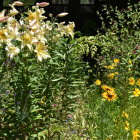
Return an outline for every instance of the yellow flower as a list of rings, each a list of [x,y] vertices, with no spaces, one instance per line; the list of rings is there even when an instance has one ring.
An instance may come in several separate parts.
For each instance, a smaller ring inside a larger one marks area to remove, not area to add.
[[[74,22],[68,22],[70,23],[66,26],[64,26],[64,31],[66,35],[70,35],[73,39],[74,35],[74,29],[75,25]]]
[[[135,83],[135,79],[132,77],[131,77],[127,80],[129,80],[129,84],[132,85],[136,84]]]
[[[36,9],[35,13],[34,11],[33,13],[30,9],[27,14],[28,14],[28,17],[24,19],[30,22],[36,19],[37,24],[40,20],[46,19],[46,17],[41,15],[45,13],[44,9]]]
[[[134,88],[136,89],[133,91],[134,96],[138,97],[139,95],[140,97],[140,90],[138,88]]]
[[[113,64],[106,66],[104,66],[105,68],[110,69],[114,69],[117,65],[113,63]]]
[[[115,73],[111,73],[106,76],[110,79],[113,79],[115,75]]]
[[[32,49],[33,35],[29,32],[27,32],[23,34],[20,38],[20,40],[24,43],[22,44],[27,45],[27,46],[31,51]]]
[[[113,59],[114,63],[119,63],[120,62],[119,59],[114,59],[114,61]]]
[[[113,101],[117,99],[117,97],[116,93],[111,91],[106,91],[108,92],[103,92],[102,96],[103,96],[104,99],[109,101]]]
[[[10,56],[11,59],[20,52],[20,49],[19,48],[12,45],[7,47],[6,48],[8,54],[6,55]]]
[[[0,30],[0,41],[3,40],[7,39],[6,38],[6,34],[4,34],[8,31],[7,30],[3,28],[1,29]]]
[[[103,90],[109,92],[107,91],[114,92],[115,92],[114,88],[112,88],[106,85],[102,85],[101,87]]]
[[[36,47],[35,52],[37,53],[37,57],[39,61],[42,61],[42,59],[46,59],[51,57],[50,56],[47,51],[47,46],[46,46],[41,42],[39,42]]]
[[[128,112],[127,114],[124,110],[122,113],[122,117],[128,118],[129,117]]]
[[[101,84],[101,82],[98,78],[95,82],[95,85],[100,86]]]
[[[132,131],[133,136],[133,140],[139,140],[140,136],[140,131],[137,129]]]
[[[137,85],[140,86],[140,77],[137,82]]]
[[[127,132],[130,128],[129,122],[127,121],[125,121],[125,126],[124,127]]]

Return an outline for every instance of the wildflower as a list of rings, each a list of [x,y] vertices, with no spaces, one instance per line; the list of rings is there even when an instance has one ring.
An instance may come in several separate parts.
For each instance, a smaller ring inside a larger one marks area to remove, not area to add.
[[[57,15],[59,17],[63,17],[69,14],[66,12],[64,12]]]
[[[6,48],[6,49],[8,53],[7,55],[10,56],[11,59],[20,52],[20,49],[19,48],[12,45],[7,47]]]
[[[113,79],[115,75],[115,73],[111,73],[106,76],[110,79]]]
[[[137,82],[137,85],[140,86],[140,77]]]
[[[95,85],[100,86],[101,84],[101,82],[98,78],[95,82]]]
[[[106,85],[102,85],[101,87],[104,91],[111,92],[115,92],[114,88],[112,88]]]
[[[114,61],[113,59],[114,63],[119,63],[120,62],[119,59],[114,59]]]
[[[135,83],[135,79],[132,77],[131,77],[127,80],[129,80],[129,84],[132,85],[136,84]]]
[[[108,92],[103,92],[102,97],[103,95],[103,98],[109,101],[113,101],[117,99],[117,97],[116,93],[111,91],[106,91]]]
[[[129,122],[127,121],[125,121],[125,126],[124,127],[127,132],[130,128]]]
[[[140,137],[140,131],[137,129],[132,131],[133,136],[133,140],[138,140]]]
[[[47,47],[41,42],[40,41],[37,45],[36,49],[35,50],[36,54],[37,52],[37,57],[39,61],[42,61],[43,57],[45,59],[50,58],[50,56],[47,51]]]
[[[140,97],[140,90],[138,88],[134,88],[136,89],[133,91],[134,96],[138,97],[139,95]]]
[[[106,66],[104,66],[105,68],[110,69],[114,69],[117,65],[113,63],[113,64]]]
[[[123,111],[122,113],[122,117],[128,118],[129,116],[127,112]]]

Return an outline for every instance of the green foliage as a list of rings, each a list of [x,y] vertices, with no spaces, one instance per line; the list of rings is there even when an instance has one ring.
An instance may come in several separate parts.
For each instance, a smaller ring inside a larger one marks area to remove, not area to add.
[[[128,4],[128,9],[118,10],[120,9],[105,6],[103,10],[103,14],[100,18],[102,21],[102,27],[96,36],[90,37],[82,37],[78,39],[79,48],[78,48],[80,55],[86,54],[88,63],[90,68],[88,68],[88,74],[90,81],[90,87],[86,90],[84,98],[85,102],[81,104],[87,109],[83,109],[83,115],[77,115],[77,118],[83,118],[85,126],[84,126],[86,134],[83,133],[83,138],[88,137],[92,139],[99,139],[103,140],[108,139],[118,140],[123,139],[138,139],[138,136],[135,136],[133,132],[137,129],[138,131],[138,135],[140,134],[139,115],[140,114],[139,109],[140,86],[138,82],[140,78],[139,72],[140,64],[139,62],[140,58],[140,28],[139,23],[140,19],[139,13],[140,15],[139,9],[140,3],[133,5]],[[117,99],[114,98],[114,101],[109,102],[108,98],[103,96],[108,93],[108,95],[113,94],[117,96]],[[103,86],[106,85],[110,91],[104,91]],[[101,83],[97,82],[96,80],[100,80]],[[126,115],[123,115],[125,111]]]
[[[39,28],[33,24],[33,30],[29,28],[27,19],[25,23],[21,18],[21,25],[24,25],[18,31],[18,35],[17,39],[13,34],[7,39],[3,35],[7,30],[2,30],[6,28],[14,28],[12,23],[10,27],[5,23],[1,23],[1,29],[0,36],[4,41],[0,40],[0,112],[0,139],[31,139],[65,140],[84,140],[88,139],[107,140],[119,140],[138,139],[140,134],[139,102],[140,92],[140,76],[139,71],[140,65],[139,61],[140,47],[139,9],[139,3],[133,6],[129,4],[127,9],[121,11],[117,9],[105,7],[103,11],[105,15],[105,19],[101,15],[102,25],[102,30],[95,36],[85,36],[77,39],[73,39],[73,30],[74,24],[65,25],[64,23],[57,23],[56,19],[52,17],[51,21],[46,21],[44,25],[42,20],[38,20]],[[19,38],[25,33],[30,33],[30,29],[32,34],[24,37],[28,37],[30,38],[33,33],[35,39],[42,39],[32,43],[32,46],[28,46],[28,38]],[[12,53],[8,50],[9,44],[15,45],[17,52]],[[38,42],[43,42],[43,46],[37,49],[38,45]],[[81,61],[85,55],[87,63]],[[14,26],[15,32],[16,30],[16,26]],[[134,135],[134,131],[138,135]],[[39,11],[38,6],[36,11]],[[25,46],[23,44],[27,42]]]
[[[37,18],[44,16],[40,15],[44,11],[37,6],[33,7],[35,13],[37,10],[39,16],[35,17],[38,22],[36,22],[32,25],[30,25],[30,20],[28,24],[27,15],[25,18],[23,17],[17,21],[14,17],[10,17],[11,19],[2,24],[1,30],[6,30],[0,34],[1,39],[0,42],[0,89],[0,139],[49,139],[47,140],[61,139],[62,132],[67,128],[65,124],[69,117],[74,112],[78,104],[78,99],[84,83],[84,80],[82,63],[79,56],[77,54],[74,47],[76,42],[72,39],[73,35],[74,22],[67,26],[62,23],[57,23],[56,18],[52,17],[51,21],[47,21],[45,22]],[[14,28],[17,32],[18,36],[11,33],[7,34],[3,37],[5,33],[12,29],[13,30],[13,25],[19,25]],[[35,40],[35,44],[32,40],[32,35]],[[33,31],[30,27],[34,27]],[[10,24],[12,26],[7,26]],[[69,35],[70,32],[71,38]]]

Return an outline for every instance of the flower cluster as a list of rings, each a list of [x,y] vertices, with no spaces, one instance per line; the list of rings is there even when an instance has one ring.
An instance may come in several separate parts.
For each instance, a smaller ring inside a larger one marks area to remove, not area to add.
[[[15,17],[16,15],[21,13],[16,9],[15,5],[16,6],[22,6],[23,4],[22,2],[16,1],[13,4],[9,5],[11,9],[7,15],[5,16],[6,11],[4,9],[0,14],[0,45],[5,44],[7,44],[5,48],[7,52],[7,54],[10,58],[11,59],[15,56],[17,55],[25,49],[29,51],[34,52],[36,55],[38,60],[41,61],[44,59],[50,58],[51,57],[48,50],[49,46],[49,40],[57,42],[61,37],[68,36],[74,37],[74,33],[73,32],[75,25],[72,21],[67,25],[66,26],[64,22],[62,23],[58,23],[54,21],[52,22],[48,20],[46,20],[47,18],[48,17],[44,16],[45,12],[43,8],[41,8],[49,5],[50,4],[45,2],[39,3],[32,7],[32,10],[28,10],[25,17],[21,15],[21,17],[18,21]],[[57,17],[62,17],[68,14],[69,13],[62,13],[57,15],[59,16]],[[55,31],[55,34],[50,34]]]
[[[106,100],[111,101],[115,101],[117,98],[117,94],[115,92],[114,88],[110,87],[106,85],[102,85],[101,87],[104,91],[102,94],[103,98]]]
[[[137,129],[132,131],[133,136],[133,140],[138,140],[140,137],[140,131]]]

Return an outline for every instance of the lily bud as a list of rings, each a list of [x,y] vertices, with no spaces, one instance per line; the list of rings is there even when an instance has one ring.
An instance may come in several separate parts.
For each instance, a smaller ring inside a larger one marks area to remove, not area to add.
[[[35,4],[40,7],[45,7],[49,5],[50,4],[46,2],[43,2]]]
[[[15,1],[14,4],[14,5],[18,6],[22,6],[23,4],[23,3],[19,1]]]
[[[64,12],[57,15],[59,17],[63,17],[69,14],[66,12]]]
[[[10,18],[6,16],[7,17],[0,18],[0,22],[4,22],[8,20],[6,19]]]

